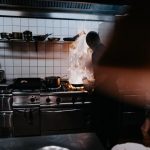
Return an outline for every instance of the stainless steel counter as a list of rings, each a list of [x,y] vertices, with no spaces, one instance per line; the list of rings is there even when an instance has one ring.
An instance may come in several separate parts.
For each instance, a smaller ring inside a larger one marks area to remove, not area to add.
[[[4,138],[0,139],[0,150],[40,150],[53,150],[56,146],[58,150],[104,150],[104,149],[100,141],[96,135],[95,133],[76,133],[74,134],[64,134],[58,135],[40,136],[27,137],[11,138]],[[63,149],[60,149],[57,147],[61,147]]]

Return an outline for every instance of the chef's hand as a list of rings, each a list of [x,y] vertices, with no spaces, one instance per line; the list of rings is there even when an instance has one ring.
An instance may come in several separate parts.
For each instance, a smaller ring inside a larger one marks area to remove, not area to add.
[[[142,126],[141,125],[141,129],[143,137],[143,144],[147,146],[150,146],[150,119],[148,118],[146,118]]]

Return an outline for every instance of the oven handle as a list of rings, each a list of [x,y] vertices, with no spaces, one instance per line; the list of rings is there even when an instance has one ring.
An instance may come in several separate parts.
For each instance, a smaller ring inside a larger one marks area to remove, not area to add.
[[[18,108],[20,109],[16,108],[18,109],[15,108],[14,110],[20,113],[23,113],[24,117],[24,118],[26,121],[27,122],[29,123],[27,124],[33,124],[33,118],[34,120],[33,116],[33,112],[39,110],[38,107],[34,107],[36,108]],[[28,114],[27,115],[27,113],[28,113]]]
[[[34,107],[28,108],[24,107],[26,108],[14,108],[12,109],[19,112],[23,112],[26,111],[27,112],[39,110],[39,108],[38,107]]]
[[[40,111],[42,112],[46,112],[48,113],[53,112],[57,112],[55,113],[59,112],[57,113],[64,112],[69,112],[80,111],[82,109],[62,109],[61,111],[60,107],[58,110],[46,110],[44,109]]]

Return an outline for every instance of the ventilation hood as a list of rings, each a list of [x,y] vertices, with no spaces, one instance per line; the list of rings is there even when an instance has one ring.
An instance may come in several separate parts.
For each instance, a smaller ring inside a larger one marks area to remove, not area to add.
[[[125,15],[129,6],[124,4],[117,4],[103,3],[89,2],[75,1],[47,0],[0,0],[0,14],[4,16],[18,16],[27,17],[46,18],[55,18],[66,19],[93,20],[106,20],[110,21],[114,19],[114,16],[119,15]]]

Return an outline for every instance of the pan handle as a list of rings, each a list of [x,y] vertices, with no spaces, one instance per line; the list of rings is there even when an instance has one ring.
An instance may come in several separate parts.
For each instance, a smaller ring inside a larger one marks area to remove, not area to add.
[[[59,108],[54,110],[48,109],[50,110],[43,110],[45,109],[41,110],[41,112],[45,112],[50,113],[51,112],[52,113],[56,112],[54,113],[58,113],[62,112],[60,113],[65,112],[70,112],[81,111],[81,109],[61,109]]]

